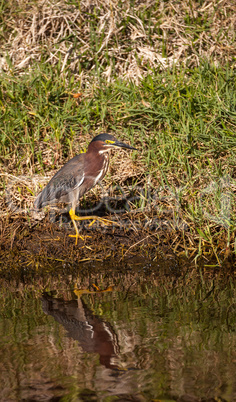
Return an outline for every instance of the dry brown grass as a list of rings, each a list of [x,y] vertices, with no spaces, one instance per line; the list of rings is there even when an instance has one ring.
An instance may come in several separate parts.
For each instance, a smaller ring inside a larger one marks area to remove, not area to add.
[[[228,61],[233,61],[236,53],[235,33],[236,29],[236,6],[234,0],[217,0],[201,2],[197,1],[170,1],[157,3],[156,1],[134,2],[134,8],[129,1],[117,2],[93,0],[81,1],[77,3],[61,1],[40,0],[36,2],[19,0],[14,7],[19,9],[15,13],[13,3],[11,16],[4,21],[6,31],[10,32],[8,40],[4,44],[4,54],[8,53],[15,69],[22,73],[30,69],[34,61],[42,61],[56,65],[60,63],[61,73],[69,69],[74,71],[81,84],[91,84],[89,77],[90,72],[96,69],[97,63],[101,68],[101,72],[108,82],[116,76],[137,82],[146,75],[148,68],[161,69],[180,62],[192,67],[198,65],[201,58],[205,58],[213,61],[217,64]],[[2,69],[7,68],[4,57],[1,61]]]

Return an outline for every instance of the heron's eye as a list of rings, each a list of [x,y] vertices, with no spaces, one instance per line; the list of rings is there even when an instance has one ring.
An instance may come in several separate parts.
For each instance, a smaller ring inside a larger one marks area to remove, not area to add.
[[[115,144],[115,141],[107,140],[105,140],[105,143],[108,144]]]

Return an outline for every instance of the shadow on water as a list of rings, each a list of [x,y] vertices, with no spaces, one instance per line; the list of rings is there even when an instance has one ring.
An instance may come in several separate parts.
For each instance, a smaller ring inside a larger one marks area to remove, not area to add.
[[[25,275],[12,279],[0,278],[1,289],[0,298],[0,391],[1,401],[158,401],[236,401],[236,385],[235,372],[236,356],[235,307],[236,299],[234,278],[223,271],[203,273],[200,269],[178,270],[159,264],[141,262],[130,267],[95,263],[80,265],[80,269],[59,265],[50,273],[24,271]]]

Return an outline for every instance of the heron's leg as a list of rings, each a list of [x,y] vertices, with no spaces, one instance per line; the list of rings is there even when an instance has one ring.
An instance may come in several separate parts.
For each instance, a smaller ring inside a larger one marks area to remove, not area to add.
[[[75,210],[71,209],[69,212],[71,219],[75,221],[76,220],[82,221],[83,220],[92,220],[92,222],[88,225],[91,226],[92,226],[95,221],[98,221],[104,223],[106,225],[112,225],[114,224],[119,226],[119,224],[117,222],[108,220],[109,219],[102,218],[98,216],[84,216],[80,217],[75,214]]]
[[[75,245],[77,245],[78,239],[79,238],[84,241],[84,237],[79,234],[78,228],[75,221],[72,216],[71,214],[71,210],[69,211],[70,215],[70,216],[74,226],[76,234],[74,235],[69,235],[70,237],[74,237],[76,238]]]
[[[74,235],[68,235],[71,237],[75,237],[76,241],[75,240],[75,245],[77,245],[78,239],[79,238],[84,241],[85,239],[85,237],[89,237],[91,236],[81,236],[79,233],[77,225],[75,221],[76,219],[77,221],[77,216],[75,212],[75,209],[79,199],[79,189],[77,189],[77,192],[73,192],[70,194],[71,208],[69,212],[69,214],[74,226],[76,234]]]

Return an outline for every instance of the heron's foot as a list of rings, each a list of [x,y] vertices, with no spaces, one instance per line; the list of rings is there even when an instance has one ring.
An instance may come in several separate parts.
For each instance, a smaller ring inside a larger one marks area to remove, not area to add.
[[[79,233],[74,234],[76,235],[71,235],[70,233],[69,237],[73,237],[77,239],[76,240],[75,244],[77,245],[78,239],[81,239],[83,242],[85,239],[85,237],[80,235]]]
[[[81,216],[81,217],[76,215],[74,210],[72,208],[69,212],[70,216],[73,221],[78,220],[78,221],[87,220],[92,220],[92,221],[89,225],[90,228],[94,223],[96,221],[98,221],[105,224],[106,225],[114,225],[114,224],[119,226],[119,224],[117,222],[113,221],[103,218],[102,218],[98,216]]]
[[[85,235],[87,236],[83,236],[78,233],[74,234],[76,235],[69,235],[69,237],[74,237],[76,239],[75,244],[76,246],[78,242],[78,239],[82,239],[80,240],[85,241],[86,238],[91,238],[91,236]]]
[[[69,235],[69,237],[73,237],[77,240],[75,240],[75,245],[77,245],[78,241],[78,239],[82,239],[80,240],[84,241],[86,237],[91,237],[89,236],[83,236],[79,234],[78,228],[75,221],[77,217],[74,210],[72,209],[69,211],[71,219],[73,223],[76,234],[74,235]]]
[[[88,218],[92,220],[92,221],[89,225],[90,228],[96,221],[98,221],[106,225],[110,225],[117,224],[117,222],[114,222],[107,219],[96,216],[92,216],[90,217],[86,217],[84,218]]]

